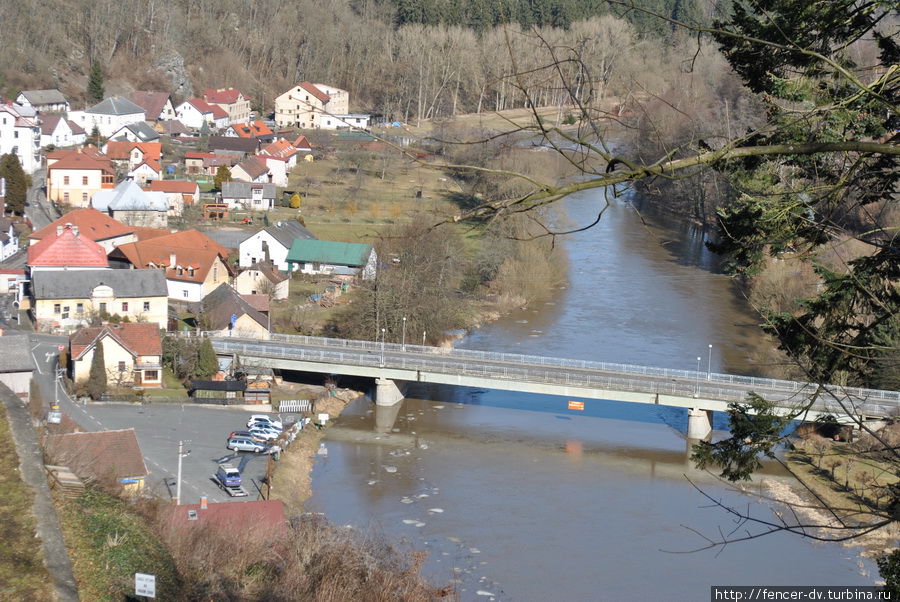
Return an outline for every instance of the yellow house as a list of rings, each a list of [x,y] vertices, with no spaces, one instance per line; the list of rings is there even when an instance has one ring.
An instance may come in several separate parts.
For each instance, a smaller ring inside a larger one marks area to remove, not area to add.
[[[88,380],[92,362],[98,345],[102,343],[108,386],[131,386],[143,388],[160,388],[162,384],[162,350],[160,330],[155,324],[143,323],[122,323],[82,328],[70,336],[69,340],[72,380],[78,383]]]
[[[268,316],[257,310],[230,285],[222,284],[214,291],[205,297],[202,303],[195,304],[192,308],[193,312],[200,316],[200,324],[203,329],[225,335],[269,339],[269,320]]]
[[[49,200],[79,208],[89,207],[93,194],[103,189],[113,188],[115,184],[115,171],[106,157],[94,149],[78,149],[52,153],[48,156],[47,195]]]
[[[36,330],[69,330],[113,316],[126,317],[132,322],[143,322],[151,324],[157,329],[166,329],[168,320],[168,292],[165,277],[159,270],[72,270],[68,271],[35,271],[32,276],[32,312]]]
[[[323,84],[314,84],[304,80],[275,99],[275,122],[278,127],[297,127],[307,129],[334,128],[325,125],[327,115],[348,114],[349,106],[349,96],[347,91]]]
[[[142,492],[148,471],[133,428],[117,430],[50,435],[46,437],[44,449],[53,464],[66,466],[81,479],[117,483],[126,495],[137,496]]]

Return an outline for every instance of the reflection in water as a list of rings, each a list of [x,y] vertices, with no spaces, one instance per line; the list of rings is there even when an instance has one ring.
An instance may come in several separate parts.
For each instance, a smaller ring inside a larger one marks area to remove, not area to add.
[[[722,553],[670,554],[706,544],[685,526],[714,537],[735,528],[728,515],[712,507],[687,478],[717,499],[747,507],[762,518],[773,518],[770,508],[694,469],[688,460],[684,410],[661,406],[587,400],[583,411],[568,410],[567,398],[468,388],[415,385],[404,402],[386,411],[362,399],[350,406],[328,433],[329,455],[316,461],[309,510],[325,512],[334,523],[377,527],[430,553],[423,570],[437,582],[455,582],[462,599],[563,600],[706,599],[711,584],[851,585],[872,583],[857,568],[854,551],[834,546],[814,547],[794,536],[777,535],[727,547]],[[520,312],[469,335],[460,347],[690,369],[712,344],[711,370],[749,373],[749,353],[762,342],[752,315],[735,296],[729,279],[714,272],[715,260],[702,246],[702,231],[679,232],[678,226],[643,225],[631,208],[619,204],[607,212],[599,226],[565,241],[570,261],[569,286],[544,305]],[[580,224],[597,209],[588,195],[566,202],[573,221]],[[766,478],[784,478],[775,467],[766,467]]]

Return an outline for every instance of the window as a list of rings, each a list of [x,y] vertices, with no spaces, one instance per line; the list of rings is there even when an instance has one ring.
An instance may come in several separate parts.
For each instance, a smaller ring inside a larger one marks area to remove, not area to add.
[[[214,282],[217,281],[218,277],[218,269],[216,265],[213,270],[213,278]]]
[[[19,137],[19,133],[16,129],[14,132],[14,138],[18,138]]]
[[[63,184],[65,185],[69,185],[70,181],[68,180],[70,180],[69,176],[64,176],[63,179]]]
[[[82,185],[88,185],[88,176],[83,176],[82,179]]]
[[[82,303],[77,303],[76,308],[76,314],[80,314],[79,315],[84,313],[84,307]]]
[[[144,380],[155,381],[159,380],[158,371],[153,370],[151,371],[144,371],[143,376]]]
[[[105,313],[107,310],[107,305],[105,302],[101,302],[99,305],[99,310],[101,313]]]
[[[54,304],[53,309],[54,307],[54,314],[59,314],[61,311],[61,305],[59,304]]]
[[[126,371],[126,365],[125,361],[119,361],[118,364],[118,370],[120,373]]]
[[[150,302],[146,301],[144,302],[143,303],[143,311],[148,312],[146,311],[150,311]]]
[[[86,204],[88,200],[88,194],[87,192],[83,192],[82,195],[82,202]]]
[[[63,199],[65,203],[68,203],[70,199],[70,197],[69,192],[64,192]]]
[[[188,298],[189,296],[188,290],[187,289],[183,289],[183,296],[184,298]]]
[[[122,302],[122,311],[124,312],[128,312],[129,308],[129,303],[127,302]]]

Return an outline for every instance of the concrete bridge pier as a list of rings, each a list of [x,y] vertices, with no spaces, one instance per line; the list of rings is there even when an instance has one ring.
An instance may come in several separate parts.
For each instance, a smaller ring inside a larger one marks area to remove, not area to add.
[[[706,410],[694,408],[688,410],[688,424],[687,435],[688,439],[703,439],[709,435],[712,431],[713,413],[711,410]]]
[[[390,379],[376,378],[376,384],[375,401],[377,405],[384,406],[392,406],[400,402],[405,396],[405,391],[408,383],[401,381],[397,381]]]
[[[392,432],[398,415],[402,407],[402,403],[397,403],[389,406],[375,403],[375,432],[385,434]]]

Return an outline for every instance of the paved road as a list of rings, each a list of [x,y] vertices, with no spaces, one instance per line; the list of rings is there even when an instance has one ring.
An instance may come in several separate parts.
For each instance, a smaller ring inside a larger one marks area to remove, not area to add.
[[[90,403],[85,406],[74,402],[61,388],[54,390],[53,373],[57,364],[57,345],[65,343],[67,338],[49,335],[33,335],[32,353],[37,369],[34,375],[46,400],[54,400],[58,394],[62,411],[88,431],[134,428],[150,474],[147,485],[164,497],[174,497],[179,440],[186,441],[184,448],[192,453],[183,459],[182,503],[198,503],[200,496],[206,495],[210,502],[256,499],[256,485],[260,485],[265,473],[268,456],[242,452],[236,453],[225,448],[225,437],[233,430],[245,429],[247,420],[252,412],[218,407],[203,407],[162,404],[142,406],[132,404]],[[239,467],[245,480],[245,487],[251,495],[247,498],[231,498],[210,480],[219,462],[231,462]]]
[[[45,185],[46,173],[46,169],[43,168],[36,171],[32,174],[32,186],[27,193],[27,200],[26,215],[32,223],[33,229],[37,230],[46,226],[60,216],[55,208],[50,204],[46,197]]]

